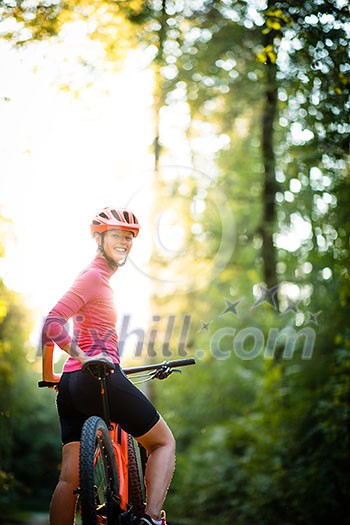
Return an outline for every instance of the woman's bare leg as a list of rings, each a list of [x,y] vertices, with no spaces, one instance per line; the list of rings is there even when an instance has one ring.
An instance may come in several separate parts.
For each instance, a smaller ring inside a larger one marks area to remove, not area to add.
[[[146,467],[145,479],[146,491],[146,512],[151,518],[159,519],[162,507],[174,472],[175,464],[175,440],[169,428],[163,419],[160,419],[150,431],[137,439],[150,455],[149,455]]]
[[[73,491],[79,486],[79,454],[80,442],[72,442],[63,446],[62,451],[62,466],[59,480],[52,497],[50,508],[50,525],[73,525],[74,521],[75,508],[76,504],[76,496]]]

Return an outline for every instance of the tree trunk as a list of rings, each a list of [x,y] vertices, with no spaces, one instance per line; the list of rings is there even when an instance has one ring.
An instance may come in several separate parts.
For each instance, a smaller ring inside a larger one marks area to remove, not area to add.
[[[160,69],[164,63],[164,42],[166,38],[166,0],[162,0],[162,8],[159,17],[160,28],[158,32],[158,51],[154,61],[154,65],[155,77],[153,97],[154,117],[154,127],[155,131],[154,142],[154,166],[156,177],[158,172],[161,152],[160,133],[160,110],[164,103],[163,96],[162,79]]]
[[[276,218],[275,199],[277,188],[275,173],[274,127],[277,116],[277,108],[278,96],[276,76],[276,64],[269,57],[265,66],[266,76],[266,84],[264,96],[264,104],[262,116],[262,154],[264,170],[264,178],[262,200],[263,198],[263,214],[261,227],[262,241],[262,251],[264,278],[267,288],[270,289],[278,284],[276,269],[276,255],[273,237],[276,225]],[[270,32],[266,35],[265,42],[265,50],[267,46],[273,46],[273,37]],[[276,293],[276,304],[278,307],[278,298]]]
[[[161,153],[160,130],[160,113],[161,109],[164,104],[164,100],[162,78],[160,71],[161,68],[164,64],[164,43],[166,39],[166,20],[167,16],[166,11],[166,0],[162,0],[162,6],[158,20],[160,24],[160,28],[158,31],[158,51],[154,61],[154,81],[153,98],[154,130],[153,151],[154,155],[153,190],[155,194],[155,208],[153,216],[157,218],[157,201],[160,197],[160,192],[159,187],[161,183],[159,169],[159,165]],[[155,404],[156,402],[156,397],[152,382],[151,381],[144,384],[143,390],[147,397]],[[152,238],[152,243],[153,247],[151,251],[155,250],[155,238]],[[147,355],[145,361],[152,360],[151,356]]]

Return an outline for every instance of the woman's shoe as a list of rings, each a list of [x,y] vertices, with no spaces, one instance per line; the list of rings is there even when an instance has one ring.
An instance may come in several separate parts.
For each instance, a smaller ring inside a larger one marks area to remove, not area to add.
[[[140,525],[158,525],[158,521],[156,521],[146,514],[141,518],[140,523]],[[167,525],[166,520],[166,516],[165,511],[161,511],[161,520],[160,525]]]

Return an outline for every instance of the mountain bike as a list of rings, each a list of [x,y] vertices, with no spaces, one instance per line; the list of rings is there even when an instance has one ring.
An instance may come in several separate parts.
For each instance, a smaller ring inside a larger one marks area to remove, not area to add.
[[[146,450],[139,444],[128,434],[117,424],[110,420],[106,379],[114,370],[114,365],[106,361],[90,360],[83,365],[82,370],[91,374],[99,381],[103,412],[103,418],[96,416],[89,417],[85,422],[82,429],[80,444],[79,473],[80,484],[75,491],[77,495],[77,524],[81,518],[82,525],[138,525],[145,508],[145,498],[144,477],[147,460]],[[123,369],[124,373],[133,376],[135,383],[145,382],[155,379],[165,379],[174,372],[180,372],[179,368],[185,366],[196,364],[193,358],[184,359]],[[39,387],[58,387],[58,383],[39,381]]]

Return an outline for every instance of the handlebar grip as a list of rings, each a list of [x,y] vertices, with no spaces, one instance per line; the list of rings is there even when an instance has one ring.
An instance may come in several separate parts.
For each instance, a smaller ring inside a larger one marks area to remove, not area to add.
[[[196,364],[195,358],[187,358],[185,359],[169,361],[165,361],[161,363],[156,364],[144,365],[139,367],[123,368],[124,373],[128,375],[130,374],[143,373],[143,372],[161,370],[165,368],[172,368],[191,365]]]
[[[171,368],[176,367],[180,367],[185,366],[197,364],[194,358],[186,358],[186,359],[170,361],[166,364]]]
[[[53,387],[58,386],[59,383],[57,382],[41,381],[38,382],[38,387],[40,388],[49,387]]]

